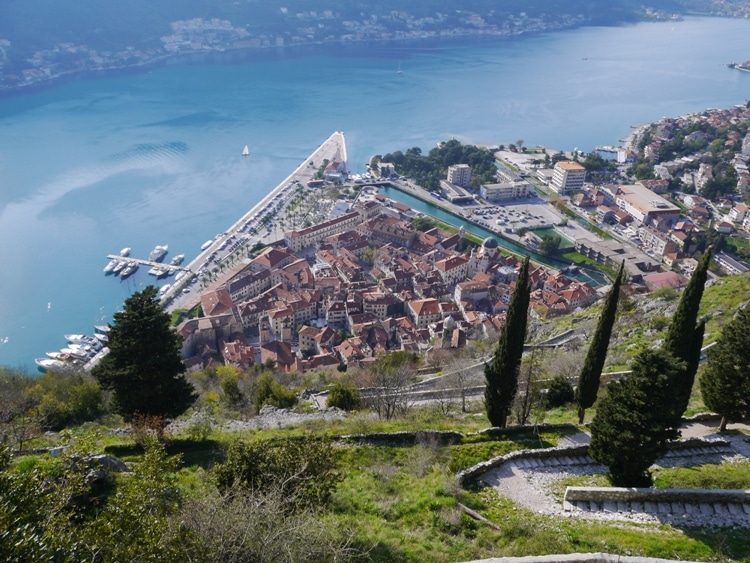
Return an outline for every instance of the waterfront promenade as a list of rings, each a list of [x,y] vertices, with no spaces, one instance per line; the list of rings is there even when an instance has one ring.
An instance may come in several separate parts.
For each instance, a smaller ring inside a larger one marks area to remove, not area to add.
[[[194,275],[213,266],[218,259],[226,259],[231,252],[224,256],[219,256],[220,249],[229,240],[236,240],[244,226],[254,225],[259,231],[254,235],[246,235],[245,243],[237,248],[249,248],[258,242],[265,244],[277,241],[284,235],[277,218],[284,206],[276,211],[276,215],[267,226],[262,229],[259,220],[270,211],[275,199],[280,195],[290,196],[300,186],[306,186],[309,181],[314,179],[323,160],[343,162],[345,166],[347,156],[344,133],[340,131],[336,131],[322,143],[290,174],[273,189],[259,202],[243,215],[224,232],[215,238],[212,243],[184,268]],[[189,286],[192,275],[188,275],[168,290],[163,297],[167,309],[189,309],[198,304],[200,300],[200,292],[194,291],[185,294],[181,291]],[[208,288],[218,287],[246,265],[240,259],[233,268],[224,268],[221,276],[211,282]]]

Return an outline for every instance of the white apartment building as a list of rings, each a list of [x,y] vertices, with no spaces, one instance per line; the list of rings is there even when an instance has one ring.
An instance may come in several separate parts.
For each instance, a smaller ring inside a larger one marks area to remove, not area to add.
[[[552,181],[550,185],[559,195],[564,195],[570,192],[582,190],[585,180],[586,169],[580,164],[573,161],[560,161],[554,166]]]
[[[480,188],[480,193],[483,198],[489,201],[495,201],[526,197],[529,193],[529,184],[523,180],[516,182],[507,182],[491,184],[483,184]]]
[[[468,187],[470,184],[472,168],[466,164],[458,164],[456,165],[449,166],[447,174],[447,182],[463,187]]]

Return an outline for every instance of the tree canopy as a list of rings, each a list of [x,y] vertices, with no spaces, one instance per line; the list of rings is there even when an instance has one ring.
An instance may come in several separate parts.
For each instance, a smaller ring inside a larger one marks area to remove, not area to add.
[[[491,362],[486,364],[484,370],[486,383],[485,396],[485,406],[488,418],[492,425],[501,428],[506,426],[509,411],[516,394],[526,332],[530,297],[530,286],[528,274],[529,260],[528,255],[523,263],[516,286],[509,304],[505,323],[502,328],[500,338]]]
[[[431,150],[427,155],[423,155],[420,147],[412,147],[405,152],[399,151],[385,154],[382,158],[382,162],[389,162],[394,164],[397,172],[402,175],[414,178],[417,183],[427,189],[437,189],[441,178],[445,177],[449,166],[457,164],[469,164],[472,168],[472,176],[480,178],[482,182],[487,183],[493,182],[496,169],[494,154],[487,150],[471,145],[462,145],[458,140],[450,140]]]
[[[713,347],[708,350],[708,362],[699,380],[702,396],[707,407],[722,416],[720,431],[724,431],[729,420],[740,420],[750,412],[750,309],[746,307],[739,310],[736,315],[724,328],[721,337]]]
[[[637,356],[632,367],[632,373],[626,378],[612,383],[608,386],[606,395],[600,400],[591,428],[590,456],[597,462],[608,466],[610,479],[615,486],[640,487],[651,485],[651,476],[648,469],[666,450],[667,441],[678,437],[678,431],[671,426],[673,410],[669,407],[674,401],[672,382],[684,368],[684,364],[664,350],[646,350]]]
[[[137,415],[143,415],[168,418],[179,416],[198,398],[192,386],[184,377],[184,368],[180,354],[180,336],[169,326],[170,316],[163,311],[157,297],[157,287],[149,286],[142,291],[135,293],[125,301],[123,311],[115,313],[108,339],[109,353],[91,372],[104,388],[113,390],[115,410],[130,422]]]
[[[712,250],[710,246],[706,251],[683,293],[670,325],[663,348],[679,360],[685,363],[685,367],[682,373],[678,373],[673,383],[674,389],[673,409],[675,418],[673,424],[675,428],[679,428],[682,415],[687,408],[698,366],[705,327],[704,323],[698,323],[698,313],[707,278],[708,267],[712,256]]]
[[[614,324],[621,285],[624,273],[624,262],[623,262],[606,300],[588,350],[584,365],[579,376],[577,387],[575,391],[575,396],[578,406],[579,424],[583,423],[586,409],[592,406],[596,400],[600,384],[601,373],[605,363],[608,346]]]

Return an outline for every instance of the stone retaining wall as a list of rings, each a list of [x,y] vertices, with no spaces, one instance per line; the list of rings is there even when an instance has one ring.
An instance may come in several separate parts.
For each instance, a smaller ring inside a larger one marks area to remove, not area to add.
[[[678,563],[677,561],[664,559],[652,558],[614,554],[600,553],[588,553],[584,554],[576,553],[574,554],[568,554],[537,556],[515,557],[506,557],[477,560],[465,563]],[[679,561],[679,563],[691,563],[686,561]]]
[[[522,450],[509,453],[478,464],[457,474],[456,477],[459,485],[463,487],[475,481],[483,474],[506,463],[519,459],[542,459],[555,457],[572,456],[584,456],[588,455],[588,445],[582,445],[578,446],[569,446],[530,450]]]
[[[510,437],[515,435],[532,431],[541,432],[576,428],[571,424],[563,424],[542,424],[535,426],[514,426],[506,428],[490,428],[465,434],[455,431],[424,430],[414,431],[376,432],[338,436],[333,439],[342,441],[370,443],[387,443],[403,445],[411,445],[419,443],[445,445],[458,444],[464,437],[479,436],[484,435]],[[536,455],[546,450],[522,450],[526,452],[531,452],[532,455],[526,457],[545,457],[545,454]],[[520,452],[512,452],[516,455]]]
[[[581,445],[577,446],[561,446],[550,448],[530,450],[522,450],[509,453],[478,464],[457,474],[456,478],[460,486],[465,486],[475,481],[483,474],[508,462],[520,459],[541,459],[557,457],[567,457],[588,456],[588,445]],[[681,451],[710,446],[717,446],[730,447],[729,442],[722,439],[713,439],[691,438],[686,440],[676,441],[668,443],[668,451],[667,456],[679,455]],[[490,429],[481,432],[483,433],[492,433],[498,429]],[[558,427],[571,425],[554,425]]]
[[[425,431],[375,432],[363,434],[346,435],[336,438],[342,441],[364,443],[385,443],[403,445],[426,444],[449,445],[457,443],[463,439],[463,433],[452,431],[423,430]]]
[[[661,489],[639,488],[605,487],[567,487],[564,498],[564,503],[572,503],[582,501],[592,501],[600,503],[609,502],[658,502],[720,503],[734,503],[739,504],[750,503],[750,490],[732,489],[721,490],[717,489]]]

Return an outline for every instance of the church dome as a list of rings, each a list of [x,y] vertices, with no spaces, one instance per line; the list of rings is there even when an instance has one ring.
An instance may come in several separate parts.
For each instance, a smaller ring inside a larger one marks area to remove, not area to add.
[[[498,243],[496,239],[492,237],[488,237],[483,241],[482,246],[487,249],[494,249],[498,248]]]
[[[449,315],[444,320],[443,325],[444,329],[453,331],[456,327],[456,322],[453,317]]]

